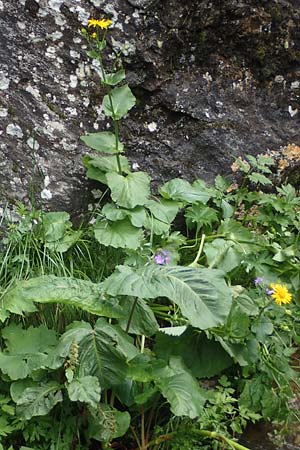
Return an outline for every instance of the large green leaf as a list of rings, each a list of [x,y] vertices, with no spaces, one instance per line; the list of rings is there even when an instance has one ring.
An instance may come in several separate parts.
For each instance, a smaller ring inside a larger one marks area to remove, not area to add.
[[[43,237],[45,242],[51,242],[60,240],[64,235],[66,230],[71,224],[69,221],[70,217],[67,212],[51,212],[43,214],[42,219],[43,233]]]
[[[82,377],[73,379],[71,383],[67,384],[67,389],[69,397],[71,401],[77,401],[89,404],[91,407],[96,408],[100,401],[100,395],[101,391],[98,379],[94,376],[87,376]]]
[[[20,314],[20,310],[23,304],[43,303],[58,303],[65,304],[76,307],[96,315],[108,317],[119,317],[121,313],[117,300],[113,299],[108,300],[103,294],[102,290],[99,284],[91,283],[93,282],[67,277],[57,277],[50,275],[35,278],[25,281],[21,281],[14,287],[7,291],[3,300],[3,306],[6,310]]]
[[[126,330],[128,321],[133,309],[132,319],[131,317],[130,326],[128,332],[134,334],[142,334],[148,336],[152,335],[158,331],[158,325],[154,315],[151,309],[143,299],[130,297],[126,297],[121,299],[121,305],[124,314],[123,318],[117,319],[122,329]]]
[[[167,361],[174,356],[180,356],[186,365],[195,377],[202,378],[208,378],[219,374],[225,369],[233,365],[233,361],[228,354],[219,343],[208,339],[204,333],[200,333],[192,328],[188,328],[184,333],[179,336],[172,336],[161,332],[156,335],[155,352],[159,358],[165,359]]]
[[[121,175],[117,173],[108,173],[106,177],[108,186],[111,190],[111,197],[119,206],[130,209],[136,206],[140,205],[144,205],[150,193],[150,179],[148,175],[144,172],[139,172],[131,173],[126,176]]]
[[[122,382],[127,373],[128,361],[138,353],[131,338],[118,326],[109,324],[103,319],[98,319],[93,329],[88,323],[82,322],[73,323],[62,336],[56,352],[65,358],[69,353],[71,347],[74,342],[78,344],[79,348],[78,365],[78,377],[95,376],[98,378],[101,388],[104,389],[114,386]]]
[[[203,406],[206,400],[206,398],[201,391],[197,382],[188,372],[176,373],[172,376],[166,377],[162,376],[155,382],[164,397],[167,399],[170,404],[172,413],[176,416],[186,416],[193,419],[202,415],[203,413]]]
[[[143,231],[140,229],[133,226],[128,218],[126,219],[110,223],[103,220],[96,223],[94,227],[95,239],[96,237],[97,241],[106,246],[111,246],[115,248],[128,248],[134,250],[138,248],[140,244],[143,237]]]
[[[115,120],[119,120],[126,115],[131,108],[135,105],[136,99],[127,84],[122,86],[114,89],[108,94],[104,96],[102,104],[103,110],[106,116],[111,117]]]
[[[60,392],[61,385],[53,381],[47,383],[40,386],[38,385],[35,387],[26,387],[22,394],[18,399],[16,403],[17,403],[17,412],[18,416],[22,419],[29,420],[35,416],[47,415],[55,405],[63,400],[61,390]]]
[[[171,199],[177,201],[182,201],[192,203],[197,201],[205,204],[209,200],[210,196],[204,188],[196,185],[192,186],[188,181],[181,179],[177,178],[169,181],[162,186],[159,190],[161,195],[166,199]]]
[[[183,315],[189,320],[192,326],[202,329],[206,329],[224,324],[230,311],[232,299],[231,296],[231,291],[225,282],[221,271],[212,269],[185,267],[177,266],[173,267],[149,266],[144,269],[135,271],[128,267],[119,266],[114,274],[113,274],[103,283],[103,287],[110,295],[129,295],[137,297],[146,298],[167,297],[179,306]]]
[[[123,151],[124,145],[118,141],[116,143],[116,137],[114,133],[107,131],[95,133],[90,133],[84,136],[81,136],[81,140],[82,140],[91,148],[99,151],[104,153],[113,154],[118,151],[119,153]],[[118,149],[117,147],[118,144]]]
[[[30,327],[26,330],[22,329],[21,325],[12,324],[3,329],[2,336],[6,344],[6,348],[5,352],[0,352],[0,369],[13,380],[23,379],[36,370],[51,367],[51,363],[49,359],[49,355],[55,347],[57,343],[56,336],[54,330],[49,330],[43,325],[36,328]]]

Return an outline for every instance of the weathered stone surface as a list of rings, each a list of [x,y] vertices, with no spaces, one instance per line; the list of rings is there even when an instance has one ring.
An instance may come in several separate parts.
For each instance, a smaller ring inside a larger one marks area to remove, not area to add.
[[[1,176],[0,191],[3,199],[27,201],[31,194],[46,207],[66,210],[77,213],[86,209],[89,198],[90,184],[85,178],[80,156],[88,150],[79,141],[80,134],[108,128],[109,124],[101,112],[102,92],[95,69],[85,54],[85,43],[79,32],[89,17],[111,16],[115,27],[108,33],[115,48],[124,46],[124,60],[129,82],[138,100],[138,104],[121,127],[131,161],[151,174],[155,185],[175,176],[190,178],[202,177],[209,181],[218,173],[226,173],[235,156],[247,153],[255,154],[268,149],[277,150],[289,143],[300,144],[299,118],[300,114],[300,17],[298,0],[239,1],[235,0],[210,1],[206,0],[109,0],[1,0],[0,5],[0,159]],[[112,47],[107,51],[107,60],[111,61]]]

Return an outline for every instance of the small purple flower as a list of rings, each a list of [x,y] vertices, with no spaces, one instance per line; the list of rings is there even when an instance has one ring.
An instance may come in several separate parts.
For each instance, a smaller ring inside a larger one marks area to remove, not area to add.
[[[254,281],[255,286],[257,286],[262,283],[264,282],[262,281],[264,281],[262,277],[257,277]]]
[[[267,295],[272,295],[274,292],[274,290],[272,289],[267,288],[266,291]]]
[[[171,257],[170,252],[169,252],[165,250],[162,250],[154,256],[154,260],[156,264],[160,265],[164,265],[168,264],[171,260]]]

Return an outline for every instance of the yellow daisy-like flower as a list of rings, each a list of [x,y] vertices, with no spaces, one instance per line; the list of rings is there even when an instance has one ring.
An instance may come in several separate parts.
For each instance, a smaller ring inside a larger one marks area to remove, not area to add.
[[[292,300],[292,294],[290,294],[286,286],[280,284],[272,283],[270,286],[273,291],[271,295],[272,297],[278,305],[287,304],[289,304]]]
[[[88,22],[88,27],[94,27],[94,28],[98,27],[102,29],[107,29],[112,23],[113,22],[109,19],[103,19],[99,20],[95,19],[89,19]]]

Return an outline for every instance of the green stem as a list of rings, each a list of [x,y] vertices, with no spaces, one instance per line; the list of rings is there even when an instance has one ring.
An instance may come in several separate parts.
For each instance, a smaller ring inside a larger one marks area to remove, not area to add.
[[[136,297],[132,306],[128,320],[125,331],[127,334],[129,331],[131,322],[133,317],[134,311],[136,307],[138,300],[138,298]]]
[[[235,449],[236,450],[250,450],[250,449],[230,439],[219,433],[206,430],[191,430],[192,433],[200,436],[221,441],[225,443],[231,448]],[[156,446],[163,442],[171,440],[178,434],[181,432],[174,432],[168,434],[159,436],[159,437],[154,439],[148,443],[147,448]]]
[[[197,253],[196,258],[194,260],[189,266],[193,267],[197,266],[198,261],[201,255],[203,248],[206,236],[205,234],[202,234],[200,243],[198,252]]]

